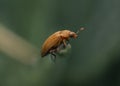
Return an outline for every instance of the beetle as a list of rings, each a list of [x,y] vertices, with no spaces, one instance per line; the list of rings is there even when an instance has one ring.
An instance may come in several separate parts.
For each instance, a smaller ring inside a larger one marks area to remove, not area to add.
[[[67,43],[69,43],[69,39],[72,38],[77,38],[79,32],[85,29],[83,28],[79,28],[81,29],[76,32],[76,33],[72,31],[68,30],[64,30],[58,31],[49,36],[45,41],[42,46],[41,51],[41,57],[45,57],[46,55],[50,54],[52,59],[55,59],[56,57],[56,52],[60,52],[59,51],[62,46],[62,48],[66,48],[67,47]]]

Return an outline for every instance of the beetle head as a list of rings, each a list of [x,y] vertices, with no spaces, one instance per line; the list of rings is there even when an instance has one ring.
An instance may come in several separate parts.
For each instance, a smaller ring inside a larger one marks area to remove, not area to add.
[[[69,36],[72,38],[77,38],[77,34],[74,32],[70,32]]]

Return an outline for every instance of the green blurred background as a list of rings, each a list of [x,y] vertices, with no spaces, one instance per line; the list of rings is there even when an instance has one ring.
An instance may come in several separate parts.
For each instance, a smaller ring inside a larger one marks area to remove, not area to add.
[[[119,45],[120,41],[120,0],[0,0],[0,48],[0,86],[120,86],[120,53],[119,55],[120,47]],[[72,48],[70,53],[64,56],[58,56],[56,63],[57,64],[53,64],[48,57],[41,59],[40,54],[40,49],[45,39],[50,35],[58,30],[67,29],[71,30],[76,32],[80,27],[84,27],[87,29],[81,33],[78,39],[70,41]]]

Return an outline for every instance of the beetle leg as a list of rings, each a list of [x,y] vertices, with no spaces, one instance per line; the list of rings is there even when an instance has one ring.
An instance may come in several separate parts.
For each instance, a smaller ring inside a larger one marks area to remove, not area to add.
[[[56,52],[59,52],[60,51],[60,47],[61,46],[57,47]]]
[[[62,43],[56,48],[56,52],[60,52],[59,51],[66,48],[69,43],[67,40],[65,43],[66,44]]]
[[[50,51],[51,59],[54,63],[56,60],[56,56],[54,52],[57,50],[52,50]]]
[[[56,56],[53,52],[51,55],[51,59],[55,64],[56,58]]]
[[[67,45],[70,44],[69,40],[66,40],[66,43]]]
[[[56,59],[56,55],[53,53],[51,53],[51,59],[55,64]]]
[[[67,46],[66,41],[67,40],[63,40],[64,47],[66,47]]]

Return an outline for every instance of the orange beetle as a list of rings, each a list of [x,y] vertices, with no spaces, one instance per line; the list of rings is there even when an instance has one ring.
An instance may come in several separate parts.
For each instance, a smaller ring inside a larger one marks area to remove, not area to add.
[[[51,54],[51,58],[53,59],[57,58],[56,57],[55,53],[58,52],[60,47],[63,46],[65,48],[67,45],[67,43],[65,42],[69,41],[69,38],[76,38],[78,33],[80,33],[78,32],[85,29],[83,28],[79,28],[81,29],[77,32],[76,33],[69,30],[64,30],[55,32],[55,33],[48,37],[46,41],[43,43],[41,51],[41,57],[43,57],[49,54]]]

